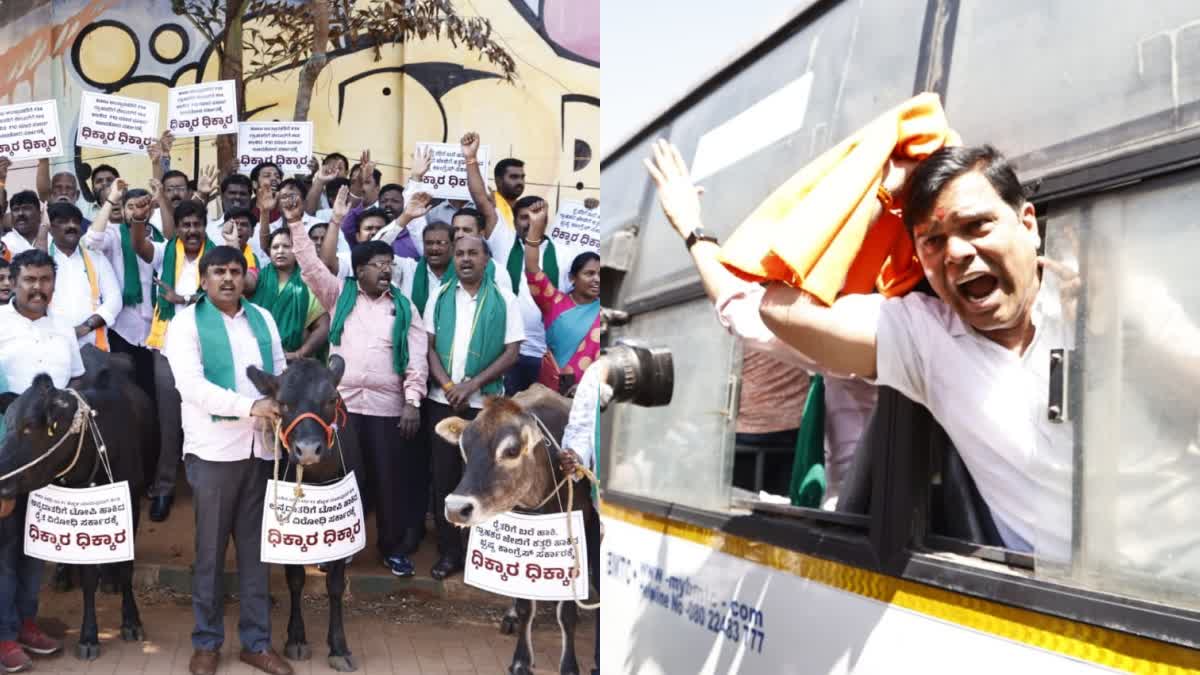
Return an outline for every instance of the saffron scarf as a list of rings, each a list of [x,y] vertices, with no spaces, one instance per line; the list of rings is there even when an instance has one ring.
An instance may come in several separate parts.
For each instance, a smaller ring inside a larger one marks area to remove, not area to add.
[[[598,320],[600,312],[600,303],[598,299],[585,305],[577,305],[559,315],[546,330],[547,345],[556,363],[560,369],[566,366],[593,328],[598,326]]]
[[[90,290],[91,306],[93,313],[97,310],[101,303],[97,272],[90,256],[82,246],[76,248],[83,260]],[[106,327],[102,326],[95,330],[95,346],[102,351],[110,351]],[[57,250],[52,241],[49,247],[49,253],[52,258]]]
[[[395,311],[392,327],[393,357],[393,368],[395,373],[403,375],[407,367],[409,359],[408,344],[408,334],[412,319],[412,310],[410,302],[394,284],[390,289]],[[329,338],[331,344],[340,346],[346,320],[356,304],[359,289],[357,280],[353,277],[347,277],[335,307],[331,323]]]
[[[287,352],[295,352],[303,343],[307,316],[311,296],[308,288],[301,279],[301,273],[298,265],[293,269],[286,283],[281,287],[279,283],[278,271],[273,263],[261,269],[259,281],[251,301],[267,310],[275,320],[278,327],[283,348]]]
[[[156,286],[153,291],[153,299],[155,306],[150,334],[146,341],[147,346],[160,350],[164,344],[167,327],[170,321],[174,317],[176,309],[174,304],[168,301],[163,295],[159,294]],[[163,260],[161,278],[163,282],[172,288],[176,286],[179,275],[186,260],[183,243],[177,236],[167,242]],[[198,257],[202,257],[208,250],[216,245],[210,240],[206,238]]]
[[[476,310],[472,319],[471,336],[465,364],[465,377],[472,378],[476,376],[501,356],[505,347],[504,341],[507,318],[507,307],[493,277],[485,272],[476,299]],[[452,375],[455,327],[458,319],[456,315],[456,283],[447,283],[440,288],[434,310],[435,348],[447,373]],[[504,392],[502,376],[483,385],[480,390],[483,394],[498,395]]]
[[[201,358],[205,379],[213,384],[230,391],[236,391],[236,376],[232,349],[221,311],[213,305],[207,297],[202,297],[195,307],[196,322],[200,345]],[[269,374],[274,374],[274,362],[271,335],[265,319],[260,311],[250,303],[242,301],[241,306],[259,348],[263,370]],[[238,419],[231,417],[215,416],[211,417],[215,421]]]
[[[513,294],[519,293],[520,281],[525,275],[525,246],[523,241],[518,238],[508,256],[507,269],[511,279]],[[559,270],[556,249],[552,241],[546,238],[547,249],[542,257],[541,264],[543,271],[556,287],[559,283]]]

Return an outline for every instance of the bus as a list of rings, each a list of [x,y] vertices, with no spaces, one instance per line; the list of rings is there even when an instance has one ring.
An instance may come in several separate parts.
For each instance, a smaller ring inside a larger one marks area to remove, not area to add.
[[[1200,358],[1162,365],[1149,353],[1154,331],[1129,331],[1103,319],[1136,308],[1140,291],[1162,295],[1200,326],[1200,110],[1200,4],[1192,0],[1010,0],[824,0],[804,3],[793,16],[603,157],[603,302],[629,315],[611,334],[671,349],[675,366],[674,401],[666,408],[614,404],[602,418],[602,635],[606,673],[979,673],[1200,672],[1200,491],[1186,489],[1200,474],[1200,388],[1190,381]],[[666,221],[643,163],[658,137],[676,144],[702,187],[706,229],[724,240],[773,190],[813,158],[891,107],[925,90],[939,94],[950,122],[968,144],[991,143],[1011,158],[1039,217],[1044,253],[1070,262],[1082,279],[1073,348],[1055,355],[1050,391],[1031,392],[1070,432],[1070,552],[1066,560],[1009,550],[972,524],[988,510],[947,436],[924,408],[883,387],[854,457],[869,469],[869,500],[858,512],[783,505],[732,485],[743,347],[721,327],[682,243]],[[1183,553],[1169,559],[1118,554],[1152,536],[1175,536]],[[1123,480],[1137,462],[1155,480],[1145,484]],[[1200,338],[1178,341],[1180,350],[1200,355]],[[1171,499],[1149,499],[1175,484]]]

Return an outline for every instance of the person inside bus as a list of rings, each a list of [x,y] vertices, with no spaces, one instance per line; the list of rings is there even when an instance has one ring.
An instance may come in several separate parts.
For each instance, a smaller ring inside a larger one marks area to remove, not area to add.
[[[649,170],[657,186],[660,203],[672,227],[685,242],[721,324],[744,343],[743,382],[736,433],[738,445],[754,445],[763,443],[795,445],[809,385],[809,371],[825,376],[825,495],[822,506],[829,510],[835,509],[843,480],[848,475],[859,440],[876,403],[876,388],[863,380],[828,370],[776,336],[763,322],[758,310],[765,290],[764,286],[737,278],[718,261],[719,244],[703,231],[699,190],[692,182],[686,165],[675,146],[661,141]],[[787,466],[768,466],[764,488],[773,493],[788,494],[792,456],[786,455]],[[745,487],[737,482],[740,466],[735,462],[735,486]]]

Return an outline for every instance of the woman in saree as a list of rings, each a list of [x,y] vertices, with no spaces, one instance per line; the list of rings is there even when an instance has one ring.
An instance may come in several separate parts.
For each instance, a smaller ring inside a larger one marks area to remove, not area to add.
[[[585,252],[577,256],[571,263],[569,278],[572,288],[565,293],[556,288],[555,282],[544,273],[539,264],[539,248],[547,227],[546,202],[532,207],[530,227],[525,239],[525,267],[530,291],[543,316],[547,342],[547,349],[537,381],[551,389],[566,394],[598,356],[600,349],[600,256],[593,252]]]
[[[271,313],[276,322],[287,361],[310,357],[321,359],[327,351],[330,317],[304,283],[294,254],[289,230],[285,226],[271,233],[268,250],[271,262],[261,269],[257,287],[250,300]]]

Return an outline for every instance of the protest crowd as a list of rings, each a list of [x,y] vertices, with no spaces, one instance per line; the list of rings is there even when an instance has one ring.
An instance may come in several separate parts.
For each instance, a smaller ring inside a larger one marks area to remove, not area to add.
[[[168,131],[147,148],[153,178],[144,186],[131,184],[107,164],[92,167],[86,191],[72,172],[52,172],[48,158],[38,162],[36,191],[22,190],[5,198],[0,279],[0,391],[13,397],[36,387],[78,388],[90,349],[128,357],[136,385],[153,403],[156,420],[127,419],[128,425],[153,425],[154,450],[142,459],[151,520],[171,520],[181,473],[192,489],[195,531],[191,673],[215,673],[224,636],[221,577],[229,539],[236,544],[242,660],[265,673],[291,673],[291,666],[271,646],[267,564],[259,559],[264,501],[278,447],[270,441],[285,410],[250,379],[249,366],[278,377],[294,364],[313,359],[340,378],[323,424],[353,436],[359,456],[340,458],[357,479],[364,509],[375,516],[377,551],[363,551],[397,576],[429,575],[438,581],[463,572],[468,530],[446,521],[444,502],[463,476],[465,454],[433,431],[447,417],[474,420],[490,397],[516,394],[538,384],[570,397],[600,352],[600,260],[597,252],[573,253],[550,238],[555,218],[546,199],[525,194],[525,164],[518,158],[502,158],[485,177],[478,134],[463,135],[460,149],[469,199],[437,198],[428,179],[433,153],[418,146],[405,183],[385,183],[368,149],[354,162],[336,151],[297,170],[266,161],[249,166],[205,167],[194,177],[169,164],[174,137]],[[62,648],[35,623],[42,564],[22,553],[23,495],[0,518],[0,671],[15,672],[31,666],[29,655],[51,654]],[[410,557],[422,546],[437,546],[433,568],[416,570]],[[591,450],[570,461],[591,466]],[[0,183],[7,179],[8,160],[0,158]],[[433,537],[427,538],[426,515],[434,516]]]

